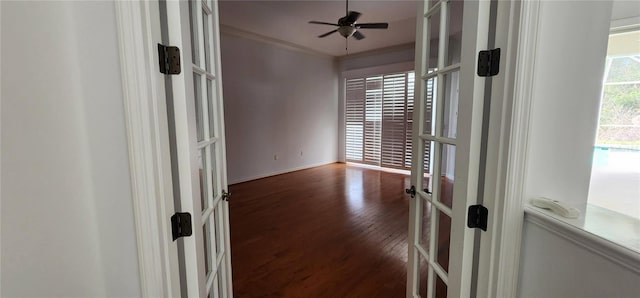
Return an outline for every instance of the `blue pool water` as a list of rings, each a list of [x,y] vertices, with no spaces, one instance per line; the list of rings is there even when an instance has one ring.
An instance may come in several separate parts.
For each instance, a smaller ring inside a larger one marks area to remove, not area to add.
[[[636,172],[640,172],[640,150],[607,147],[603,146],[595,146],[594,148],[592,168],[604,168],[614,170],[624,170]]]
[[[607,162],[609,154],[610,149],[607,147],[595,147],[594,149],[593,162],[593,166],[599,167],[603,167],[607,165]]]

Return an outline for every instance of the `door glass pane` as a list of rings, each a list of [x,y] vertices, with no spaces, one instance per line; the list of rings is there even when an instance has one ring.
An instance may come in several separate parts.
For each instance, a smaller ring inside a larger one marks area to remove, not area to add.
[[[222,228],[223,219],[222,214],[222,203],[219,203],[214,210],[214,216],[213,214],[215,225],[214,223],[215,229],[215,233],[216,237],[215,241],[216,245],[216,259],[220,258],[223,252],[224,246],[224,236]]]
[[[435,100],[437,92],[437,78],[433,77],[425,81],[425,105],[424,114],[425,112],[424,120],[425,118],[424,130],[423,134],[430,135],[434,135],[434,126],[435,122],[433,122],[435,111],[436,102]]]
[[[212,199],[215,199],[219,194],[218,190],[217,177],[217,166],[216,162],[217,160],[216,151],[216,147],[219,143],[214,143],[208,147],[210,151],[210,163],[211,167],[209,173],[209,178],[211,182],[212,195]]]
[[[217,274],[214,278],[213,284],[211,290],[210,288],[210,292],[209,297],[222,297],[219,293],[219,285],[218,287],[219,281],[219,277]]]
[[[211,26],[212,26],[210,22],[211,18],[211,16],[207,14],[206,10],[202,9],[203,25],[204,47],[205,66],[204,68],[209,72],[211,71],[210,58],[210,51],[211,51],[209,43],[211,38],[210,37]]]
[[[423,188],[423,191],[430,194],[433,189],[433,179],[434,175],[433,170],[434,168],[432,162],[433,157],[433,153],[432,149],[433,149],[436,143],[429,141],[425,141],[424,162]]]
[[[193,73],[194,87],[194,96],[195,100],[194,101],[196,118],[197,130],[197,140],[201,142],[204,138],[203,116],[202,113],[202,98],[201,77],[199,74]]]
[[[446,298],[447,296],[447,286],[442,280],[439,276],[438,276],[436,280],[436,286],[435,297],[438,298]]]
[[[454,64],[460,62],[461,50],[462,26],[463,14],[463,1],[448,1],[449,9],[448,47],[447,56],[445,60],[445,65],[449,65]]]
[[[207,79],[207,92],[209,123],[209,137],[213,138],[216,134],[216,130],[215,121],[217,117],[214,113],[214,109],[216,102],[216,97],[215,99],[216,93],[214,82],[211,80]]]
[[[419,283],[419,287],[418,292],[421,297],[427,297],[428,277],[428,261],[420,254],[418,254],[419,258],[419,277],[418,275]]]
[[[205,210],[208,206],[207,192],[206,177],[206,170],[205,172],[207,162],[206,157],[206,153],[204,149],[199,150],[198,158],[199,170],[198,168],[199,176],[200,199],[201,203],[201,210]]]
[[[441,123],[441,136],[451,138],[456,138],[457,132],[458,108],[458,96],[459,72],[455,72],[444,75],[443,86],[444,87],[442,91],[444,98],[442,115],[440,115]]]
[[[190,29],[191,45],[191,49],[192,63],[197,65],[197,61],[199,61],[198,51],[199,49],[197,35],[198,37],[197,26],[197,19],[194,13],[194,8],[199,3],[196,1],[190,1],[189,6],[189,17]]]
[[[224,290],[226,288],[224,283],[225,283],[226,278],[225,273],[222,267],[224,266],[224,261],[225,263],[224,257],[221,261],[220,267],[219,267],[217,275],[217,287],[219,295],[218,297],[226,297]]]
[[[435,256],[436,261],[447,273],[449,266],[449,253],[451,230],[451,218],[443,212],[439,211],[435,213],[437,214],[438,232],[436,239],[436,249],[437,253]]]
[[[211,221],[207,218],[203,227],[203,240],[204,246],[205,268],[205,272],[207,277],[212,271],[214,258],[211,250],[212,246],[211,243],[213,239],[211,236]]]
[[[404,164],[405,168],[411,168],[412,144],[413,116],[414,100],[415,75],[412,71],[407,74],[407,100],[406,107],[407,113],[406,124],[405,149],[405,162]]]
[[[431,230],[430,228],[431,224],[431,203],[425,199],[419,198],[422,203],[420,208],[422,208],[421,216],[422,220],[421,225],[421,230],[419,243],[425,251],[429,253],[430,236]]]
[[[431,163],[432,153],[432,149],[434,145],[434,142],[427,141],[429,142],[425,142],[424,157],[423,164],[424,172],[427,173],[431,173],[431,169],[432,167]],[[428,189],[431,191],[431,184],[430,184],[424,184],[425,188],[427,188],[427,185],[429,185]]]
[[[428,48],[429,56],[427,57],[428,61],[428,68],[433,69],[438,67],[437,60],[438,62],[439,44],[440,18],[440,9],[436,9],[438,11],[425,20],[428,22],[428,28],[430,35],[428,43]]]
[[[453,195],[453,191],[455,179],[455,157],[456,147],[453,145],[443,144],[441,154],[441,164],[440,171],[441,173],[440,178],[441,182],[439,192],[439,201],[450,208],[452,208]]]
[[[214,267],[215,269],[217,265],[216,263],[218,258],[219,252],[217,249],[216,244],[219,234],[218,236],[217,219],[216,212],[217,208],[214,207],[214,209],[209,216],[212,225],[211,230],[210,238],[212,262],[212,264],[216,264]]]

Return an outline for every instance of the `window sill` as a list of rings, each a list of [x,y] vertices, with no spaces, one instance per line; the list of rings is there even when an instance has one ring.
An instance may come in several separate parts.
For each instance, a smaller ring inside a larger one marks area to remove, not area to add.
[[[535,224],[557,235],[621,265],[635,272],[640,273],[640,220],[612,211],[592,205],[587,205],[586,214],[577,219],[567,219],[545,210],[527,204],[525,208],[525,221]]]

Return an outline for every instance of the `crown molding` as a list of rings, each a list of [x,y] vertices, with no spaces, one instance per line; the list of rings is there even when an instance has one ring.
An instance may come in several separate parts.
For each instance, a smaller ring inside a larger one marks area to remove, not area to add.
[[[411,49],[415,48],[415,42],[408,43],[392,46],[361,52],[336,57],[336,61],[341,62],[346,60],[375,55],[398,51],[401,50]]]
[[[321,57],[334,59],[334,56],[329,54],[286,41],[262,35],[241,29],[221,24],[220,25],[220,33],[223,35],[228,35],[233,36],[240,37],[252,40],[265,43],[286,49],[300,52]]]

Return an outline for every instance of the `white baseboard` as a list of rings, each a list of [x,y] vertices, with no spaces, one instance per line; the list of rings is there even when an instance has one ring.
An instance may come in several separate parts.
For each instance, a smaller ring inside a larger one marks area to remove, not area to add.
[[[335,160],[334,161],[324,162],[296,167],[267,173],[259,174],[254,176],[244,177],[228,181],[229,185],[246,182],[249,181],[268,177],[283,174],[297,171],[316,167],[336,163],[339,161]]]

